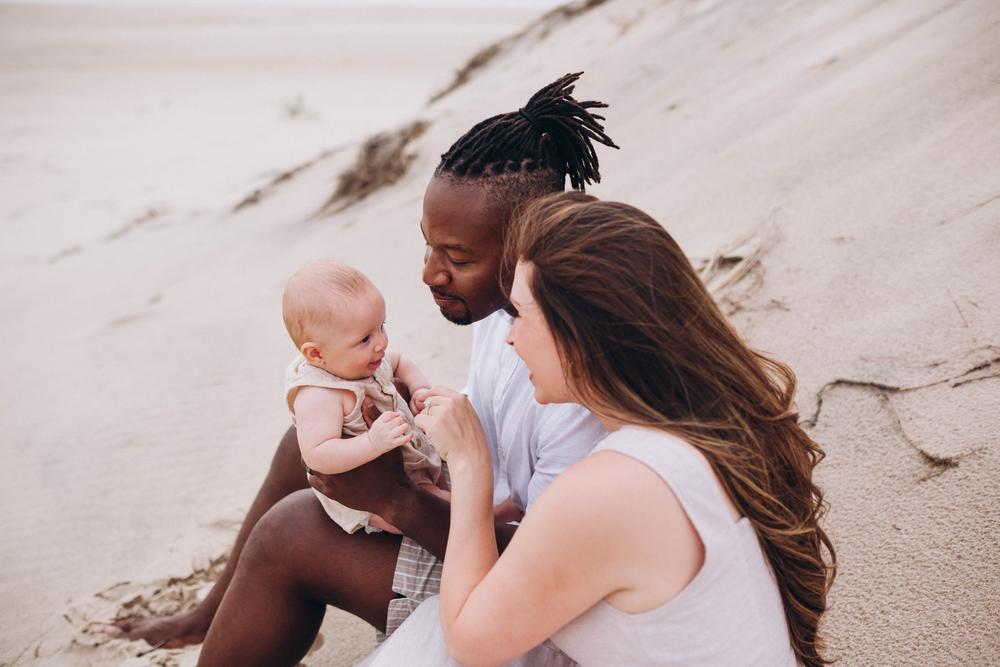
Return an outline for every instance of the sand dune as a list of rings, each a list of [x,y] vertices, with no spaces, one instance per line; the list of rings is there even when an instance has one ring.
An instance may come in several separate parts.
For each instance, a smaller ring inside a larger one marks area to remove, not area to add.
[[[340,171],[355,158],[352,142],[410,120],[476,48],[517,30],[535,12],[525,9],[287,8],[279,5],[244,9],[0,6],[0,258],[2,366],[0,476],[0,663],[115,664],[148,648],[140,644],[65,651],[82,622],[104,618],[137,594],[158,605],[168,594],[154,591],[223,553],[268,464],[275,442],[289,421],[281,396],[281,378],[291,352],[280,318],[280,288],[292,269],[339,246],[344,260],[367,254],[357,238],[342,246],[339,232],[322,242],[314,232],[340,226],[329,221],[305,222],[333,191]],[[433,304],[400,294],[393,299],[399,323],[392,333],[425,359],[448,348],[417,345],[420,319],[399,311],[408,301],[420,304],[424,320],[435,320]],[[346,164],[322,162],[281,185],[271,207],[251,207],[231,215],[234,205],[295,167],[342,149]],[[346,625],[327,644],[327,659],[348,662],[372,642],[368,628]],[[460,357],[429,365],[443,382],[460,383],[465,369]],[[411,275],[422,248],[411,244],[400,274]],[[194,659],[158,651],[140,659],[165,663]],[[414,208],[390,222],[410,229]],[[453,332],[450,339],[464,343],[466,332]]]
[[[799,375],[798,403],[804,420],[829,454],[819,473],[832,507],[828,523],[842,562],[826,630],[840,664],[989,665],[1000,651],[994,627],[1000,608],[1000,439],[1000,124],[1000,8],[988,0],[922,0],[770,3],[614,0],[570,16],[555,16],[484,52],[459,85],[425,106],[431,92],[445,90],[457,60],[405,110],[370,130],[393,130],[419,119],[427,128],[402,149],[408,168],[400,180],[330,215],[316,218],[360,148],[364,132],[335,152],[307,136],[280,161],[260,162],[274,146],[244,161],[260,173],[204,167],[179,182],[206,180],[194,195],[169,196],[169,178],[146,194],[140,185],[119,197],[85,173],[75,195],[45,199],[6,176],[8,228],[18,242],[3,249],[5,376],[2,416],[9,442],[3,449],[4,597],[20,604],[4,612],[3,660],[58,645],[40,636],[68,597],[78,602],[124,579],[141,582],[190,571],[190,556],[215,557],[233,533],[210,522],[238,516],[259,480],[284,419],[276,376],[288,351],[276,313],[282,280],[304,261],[321,256],[353,262],[387,293],[391,337],[442,383],[462,382],[469,332],[441,321],[417,280],[423,244],[416,224],[423,187],[440,154],[463,130],[486,115],[517,108],[534,89],[567,71],[587,70],[579,94],[608,101],[608,131],[623,150],[603,153],[599,196],[630,201],[657,216],[714,282],[719,300],[751,343],[789,362]],[[330,622],[318,663],[349,664],[330,647],[363,650],[367,635],[351,635],[346,623]],[[42,132],[33,116],[4,100],[8,134]],[[50,158],[30,157],[35,174],[63,167],[71,149],[54,147]],[[21,85],[21,99],[38,99],[29,80],[6,68],[3,75]],[[29,140],[2,157],[7,165],[30,159]],[[172,160],[170,145],[150,160]],[[85,226],[69,215],[88,208]],[[259,190],[252,205],[231,209]],[[152,129],[136,124],[136,138]]]

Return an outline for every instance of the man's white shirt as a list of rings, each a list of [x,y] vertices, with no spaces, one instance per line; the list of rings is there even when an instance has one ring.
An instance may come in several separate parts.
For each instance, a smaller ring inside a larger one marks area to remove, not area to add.
[[[554,477],[586,455],[608,434],[598,420],[586,409],[576,404],[540,404],[535,401],[529,370],[506,340],[513,321],[510,315],[501,310],[475,324],[468,380],[465,391],[480,419],[491,453],[494,477],[494,502],[502,502],[509,494],[519,508],[525,511]]]

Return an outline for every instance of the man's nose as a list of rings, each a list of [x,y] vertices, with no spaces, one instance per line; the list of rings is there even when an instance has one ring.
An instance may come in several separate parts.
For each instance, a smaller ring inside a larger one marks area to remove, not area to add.
[[[425,258],[425,262],[422,274],[422,279],[425,284],[429,286],[441,286],[445,285],[449,282],[449,278],[441,263],[435,256],[434,252],[429,252]]]

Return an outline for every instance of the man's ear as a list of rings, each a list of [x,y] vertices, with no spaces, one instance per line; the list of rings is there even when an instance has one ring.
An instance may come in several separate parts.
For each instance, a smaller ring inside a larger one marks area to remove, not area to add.
[[[300,348],[300,351],[304,358],[311,363],[323,363],[323,356],[318,346],[312,342],[304,342]]]

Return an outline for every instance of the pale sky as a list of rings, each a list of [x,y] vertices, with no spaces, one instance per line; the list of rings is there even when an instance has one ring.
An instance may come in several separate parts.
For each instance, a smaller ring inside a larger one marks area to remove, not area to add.
[[[360,5],[433,6],[469,7],[484,6],[537,7],[543,9],[565,4],[566,0],[0,0],[0,5],[7,4],[85,5],[107,6],[112,5],[168,5],[211,6],[254,5],[260,6],[279,5],[340,6]]]

